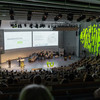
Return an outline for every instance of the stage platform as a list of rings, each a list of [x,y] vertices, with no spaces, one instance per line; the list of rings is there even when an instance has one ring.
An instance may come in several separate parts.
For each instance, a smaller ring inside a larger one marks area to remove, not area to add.
[[[68,59],[66,60],[65,62],[64,57],[59,57],[57,58],[53,57],[53,59],[38,60],[34,61],[36,62],[30,62],[32,63],[28,62],[28,58],[25,58],[24,62],[25,66],[24,65],[24,70],[30,71],[34,69],[39,69],[37,68],[41,69],[40,68],[47,70],[49,70],[51,68],[63,66],[68,66],[68,65],[73,63],[79,60],[80,58],[73,56],[75,57],[71,57],[71,59],[66,58]],[[11,68],[9,68],[8,63],[9,62],[6,62],[2,64],[0,64],[0,65],[2,69],[6,69],[10,71],[12,70],[17,71],[15,70],[20,71],[22,70],[20,66],[19,68],[19,64],[17,60],[13,60],[12,62],[11,60]],[[54,62],[54,66],[52,67],[47,67],[47,61],[52,63],[53,62]]]

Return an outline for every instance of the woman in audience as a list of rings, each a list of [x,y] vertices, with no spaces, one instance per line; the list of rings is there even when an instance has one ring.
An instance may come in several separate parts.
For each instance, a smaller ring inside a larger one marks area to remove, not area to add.
[[[33,84],[35,85],[30,85],[25,87],[21,92],[19,98],[19,100],[53,100],[53,97],[47,88],[41,85],[39,85]]]

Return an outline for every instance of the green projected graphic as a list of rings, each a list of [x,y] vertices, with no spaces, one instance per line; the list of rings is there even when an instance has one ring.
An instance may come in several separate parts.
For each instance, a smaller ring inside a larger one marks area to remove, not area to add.
[[[17,44],[22,44],[24,42],[22,41],[17,41]]]
[[[96,55],[100,54],[100,23],[99,25],[96,24],[88,26],[88,28],[84,28],[81,32],[80,37],[80,42],[83,44],[84,48],[89,50],[89,52],[95,55]]]
[[[54,62],[52,62],[52,63],[47,61],[47,67],[53,67],[54,66]]]

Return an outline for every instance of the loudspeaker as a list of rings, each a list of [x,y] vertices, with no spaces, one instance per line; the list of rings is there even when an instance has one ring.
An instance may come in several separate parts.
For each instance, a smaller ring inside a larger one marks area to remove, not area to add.
[[[76,30],[76,37],[78,35]]]
[[[30,11],[28,11],[27,16],[27,20],[31,20],[32,12]]]
[[[12,8],[9,12],[10,18],[12,20],[14,20],[14,12]]]
[[[1,19],[0,21],[0,28],[1,26]]]

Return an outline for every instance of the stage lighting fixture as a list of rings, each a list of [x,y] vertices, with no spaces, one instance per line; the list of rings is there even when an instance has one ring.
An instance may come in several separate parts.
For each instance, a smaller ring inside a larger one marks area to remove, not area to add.
[[[24,28],[25,27],[28,25],[24,24]]]
[[[18,28],[22,28],[22,25],[20,24],[18,24]]]
[[[54,17],[54,21],[58,21],[61,17],[62,19],[62,14],[60,14]]]
[[[20,25],[18,23],[18,28],[20,28]]]
[[[14,24],[10,24],[11,27],[14,28]]]
[[[45,25],[46,24],[40,24],[40,28],[43,27],[44,29]]]
[[[42,21],[45,21],[47,19],[48,15],[48,14],[49,13],[45,12],[42,18]]]
[[[48,28],[50,28],[50,25],[48,25]]]
[[[27,20],[31,20],[32,14],[32,12],[30,11],[28,11],[27,16]]]
[[[62,18],[62,14],[59,14],[58,17],[59,19]]]
[[[86,17],[86,15],[82,15],[76,20],[79,22],[85,19]]]
[[[96,18],[96,22],[100,22],[100,16],[97,20]]]
[[[28,27],[33,28],[33,24],[29,24],[31,25]]]
[[[12,8],[9,12],[10,18],[12,20],[14,20],[14,12]]]
[[[86,21],[89,22],[95,19],[97,17],[94,16],[89,17]]]
[[[67,19],[70,21],[74,20],[73,19],[73,15],[74,14],[70,13],[67,15]]]
[[[35,28],[38,28],[38,24],[37,25],[36,23]]]
[[[16,29],[17,25],[17,24],[15,24],[14,26]]]

